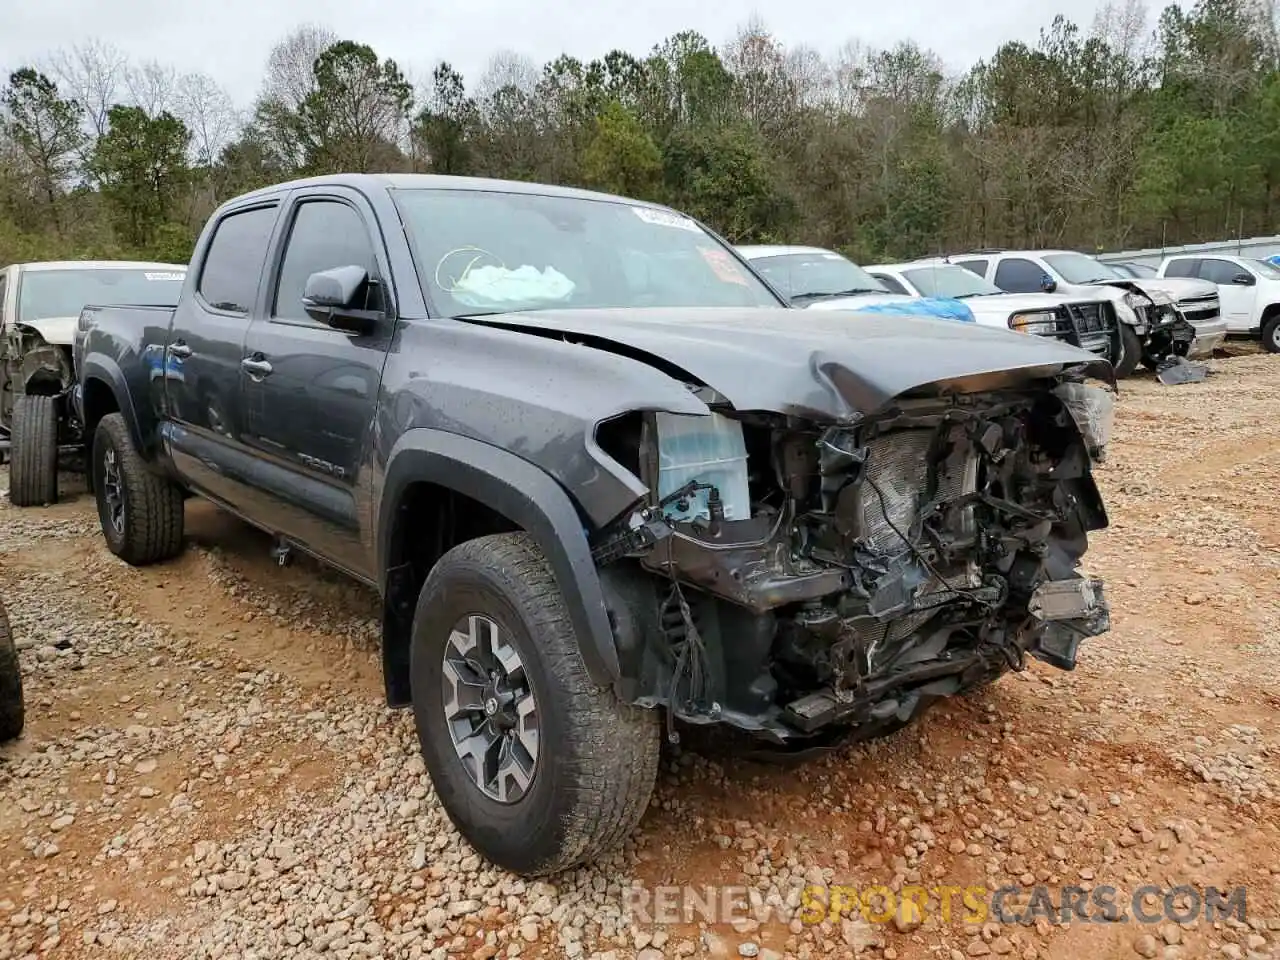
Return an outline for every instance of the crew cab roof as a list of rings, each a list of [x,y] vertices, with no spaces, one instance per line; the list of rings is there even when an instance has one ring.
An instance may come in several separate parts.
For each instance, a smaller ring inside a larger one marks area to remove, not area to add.
[[[48,261],[19,263],[14,265],[24,272],[36,272],[70,270],[117,269],[141,269],[184,270],[188,269],[186,264],[129,260],[70,260],[68,261]]]
[[[237,196],[233,202],[238,205],[242,201],[279,195],[294,189],[307,187],[342,186],[364,192],[375,190],[459,190],[490,191],[627,203],[647,208],[667,210],[672,208],[650,202],[584,189],[493,178],[432,174],[361,173],[325,175],[291,180]]]

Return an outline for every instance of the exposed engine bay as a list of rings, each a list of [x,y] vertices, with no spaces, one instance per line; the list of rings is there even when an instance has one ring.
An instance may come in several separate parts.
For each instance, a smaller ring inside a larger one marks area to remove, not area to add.
[[[612,421],[600,433],[601,446],[635,469],[652,494],[644,507],[599,534],[594,546],[631,702],[667,705],[669,715],[694,723],[726,722],[777,743],[804,744],[832,734],[872,735],[905,724],[933,700],[969,690],[1025,665],[1026,654],[1070,671],[1080,640],[1107,632],[1110,620],[1101,582],[1077,572],[1090,532],[1108,524],[1090,466],[1103,456],[1111,427],[1113,395],[1106,389],[1069,380],[973,393],[902,398],[876,415],[820,424],[775,414],[740,413],[723,406],[710,416],[638,413]]]

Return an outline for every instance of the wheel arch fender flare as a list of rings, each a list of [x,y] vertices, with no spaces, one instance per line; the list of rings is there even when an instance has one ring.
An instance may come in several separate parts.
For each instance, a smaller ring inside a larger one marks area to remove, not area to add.
[[[391,561],[392,530],[404,493],[413,483],[426,482],[454,490],[502,515],[531,535],[549,562],[570,616],[584,663],[593,682],[614,685],[622,676],[615,641],[606,609],[605,597],[580,515],[565,489],[546,471],[515,454],[488,443],[450,432],[421,427],[408,430],[395,442],[388,459],[378,508],[376,542],[380,587],[385,597]]]
[[[88,405],[88,386],[93,380],[103,383],[115,399],[117,411],[121,413],[128,428],[130,436],[139,451],[148,451],[150,447],[145,440],[124,373],[113,358],[100,354],[92,354],[83,360],[78,376],[80,388],[77,413],[87,428],[90,421],[101,420],[100,416],[92,417]],[[86,435],[86,445],[92,445],[92,435]]]

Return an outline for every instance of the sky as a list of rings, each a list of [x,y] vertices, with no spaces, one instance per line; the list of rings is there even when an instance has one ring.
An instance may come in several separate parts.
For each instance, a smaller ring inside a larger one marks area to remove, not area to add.
[[[1101,0],[1060,0],[1044,5],[1015,0],[913,0],[904,4],[861,0],[790,0],[785,4],[763,4],[758,0],[719,0],[715,3],[616,0],[552,3],[542,0],[476,0],[452,4],[439,0],[383,0],[354,3],[349,0],[110,0],[7,0],[0,35],[0,68],[5,75],[20,66],[41,61],[48,53],[94,39],[112,44],[136,62],[152,59],[174,64],[180,72],[203,72],[218,81],[242,107],[256,96],[270,47],[304,21],[327,27],[342,37],[369,44],[383,57],[393,57],[414,81],[426,80],[434,63],[448,59],[470,84],[478,79],[495,51],[510,50],[529,56],[539,65],[565,51],[587,61],[617,47],[642,55],[667,36],[685,28],[699,31],[718,47],[755,14],[787,46],[806,44],[830,56],[851,38],[873,47],[886,47],[908,38],[938,53],[949,66],[963,69],[992,52],[1000,43],[1015,39],[1033,42],[1058,11],[1087,28]]]

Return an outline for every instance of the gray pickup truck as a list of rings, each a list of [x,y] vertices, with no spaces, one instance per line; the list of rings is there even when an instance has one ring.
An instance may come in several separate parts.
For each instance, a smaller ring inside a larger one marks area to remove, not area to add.
[[[279,551],[302,550],[380,590],[384,608],[382,650],[388,704],[413,709],[425,762],[445,810],[469,841],[495,864],[531,876],[589,861],[620,843],[642,816],[654,785],[662,736],[679,737],[674,723],[731,725],[784,752],[887,733],[912,721],[933,701],[989,683],[1030,656],[1072,670],[1080,640],[1109,629],[1102,583],[1078,572],[1088,533],[1108,524],[1091,467],[1108,445],[1114,398],[1110,364],[1075,347],[1005,331],[919,317],[792,309],[728,244],[695,221],[664,207],[574,189],[454,177],[346,175],[290,182],[231,200],[214,213],[199,239],[176,310],[87,307],[76,332],[77,393],[102,529],[110,549],[134,565],[166,560],[183,548],[183,496],[194,492],[276,536]]]

